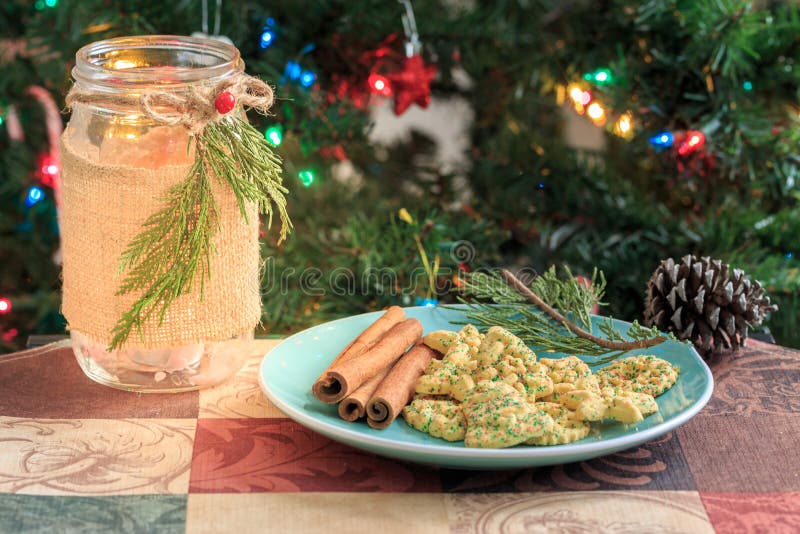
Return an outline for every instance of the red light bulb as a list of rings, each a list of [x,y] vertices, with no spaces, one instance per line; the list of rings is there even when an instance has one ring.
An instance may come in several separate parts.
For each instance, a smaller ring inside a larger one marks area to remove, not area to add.
[[[370,91],[374,94],[378,94],[384,96],[391,96],[393,92],[390,81],[386,77],[376,73],[371,73],[368,78],[368,83]]]
[[[53,187],[57,180],[60,173],[60,167],[58,164],[57,158],[53,155],[48,153],[41,153],[37,159],[37,176],[43,184],[49,187]]]
[[[684,156],[701,149],[705,143],[705,137],[703,133],[699,131],[687,131],[686,136],[683,142],[681,142],[678,148],[678,155]]]

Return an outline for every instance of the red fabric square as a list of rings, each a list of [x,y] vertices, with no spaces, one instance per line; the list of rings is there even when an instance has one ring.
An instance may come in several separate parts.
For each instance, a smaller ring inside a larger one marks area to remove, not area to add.
[[[195,441],[189,492],[195,493],[314,492],[441,492],[438,470],[380,457],[333,441],[287,419],[199,419]]]
[[[734,533],[739,534],[792,534],[800,532],[800,492],[790,493],[701,493],[701,498],[711,522],[718,534]]]

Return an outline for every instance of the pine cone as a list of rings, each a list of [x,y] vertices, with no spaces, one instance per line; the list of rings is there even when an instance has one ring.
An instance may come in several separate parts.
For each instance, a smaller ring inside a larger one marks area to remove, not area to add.
[[[672,331],[679,339],[692,341],[703,356],[730,350],[736,350],[745,344],[749,327],[760,324],[768,312],[777,311],[777,306],[770,303],[769,297],[764,295],[764,289],[758,281],[752,281],[739,269],[732,269],[720,260],[703,257],[699,259],[692,255],[685,255],[678,264],[671,258],[662,261],[647,283],[644,318],[644,324],[654,326],[665,332]]]

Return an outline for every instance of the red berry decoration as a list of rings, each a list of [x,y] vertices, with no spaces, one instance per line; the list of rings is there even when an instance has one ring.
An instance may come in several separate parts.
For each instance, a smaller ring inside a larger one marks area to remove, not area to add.
[[[234,96],[228,91],[224,91],[216,97],[214,102],[217,112],[224,115],[230,112],[235,106],[236,101]]]

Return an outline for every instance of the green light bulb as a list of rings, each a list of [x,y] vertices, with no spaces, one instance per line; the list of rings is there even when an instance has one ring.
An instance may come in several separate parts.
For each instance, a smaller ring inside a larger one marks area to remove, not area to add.
[[[52,8],[56,6],[58,2],[58,0],[44,0],[45,5],[48,7]]]
[[[276,147],[281,145],[282,141],[282,128],[279,126],[272,126],[265,131],[265,137],[272,145]]]
[[[314,173],[310,170],[303,170],[298,173],[298,177],[304,187],[310,187],[313,183],[315,179]]]
[[[593,75],[595,82],[599,84],[604,84],[612,82],[612,76],[610,70],[605,68],[603,69],[599,69],[595,71]]]

